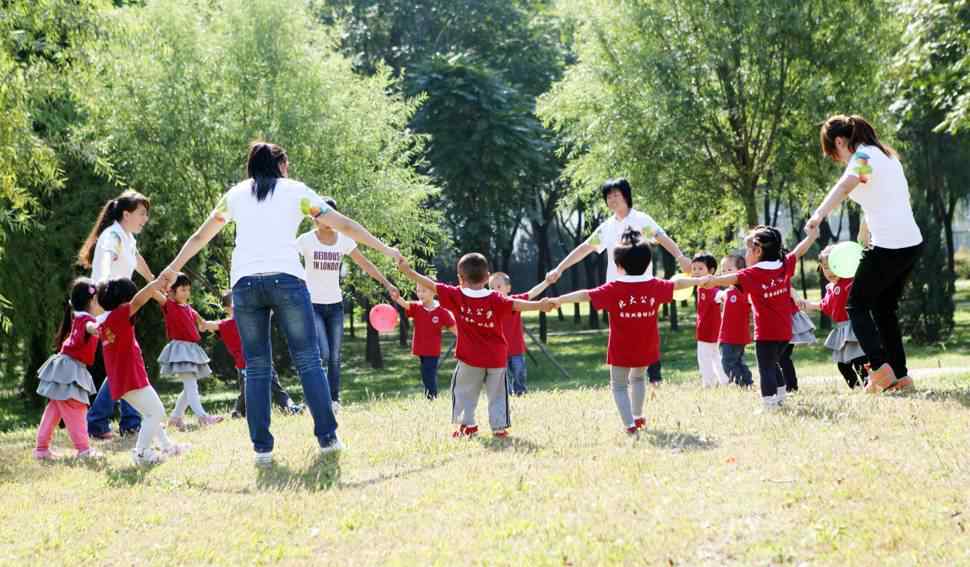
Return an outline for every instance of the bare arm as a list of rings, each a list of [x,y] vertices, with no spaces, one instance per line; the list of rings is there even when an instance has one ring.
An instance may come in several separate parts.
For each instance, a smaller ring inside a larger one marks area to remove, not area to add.
[[[737,273],[732,273],[728,274],[724,274],[717,276],[708,276],[701,278],[688,278],[694,280],[702,280],[697,285],[705,288],[720,287],[735,285],[738,280]]]
[[[156,298],[156,296],[159,292],[157,287],[163,284],[160,279],[156,279],[149,282],[142,289],[137,292],[130,302],[130,315],[134,315],[138,311],[149,301]]]
[[[176,276],[183,266],[208,244],[214,236],[220,232],[227,222],[224,216],[217,211],[213,211],[207,219],[184,244],[176,258],[165,268],[159,278],[168,285],[174,282]]]
[[[330,211],[315,217],[315,223],[319,226],[324,226],[329,227],[348,236],[358,242],[366,245],[390,257],[395,260],[401,259],[401,253],[396,249],[387,245],[371,234],[368,230],[358,223],[336,211]]]
[[[859,176],[849,175],[844,177],[830,190],[820,206],[816,210],[808,222],[807,228],[817,228],[826,217],[847,198],[850,193],[860,184]]]
[[[198,322],[199,326],[199,330],[203,332],[218,332],[219,322],[208,321],[203,319],[200,316]]]
[[[432,279],[418,273],[411,267],[403,257],[398,259],[398,267],[403,274],[417,284],[430,290],[436,290],[436,282]]]
[[[677,260],[680,269],[684,272],[689,272],[691,263],[689,258],[684,254],[676,243],[665,233],[661,231],[656,233],[655,238],[660,245]]]
[[[863,218],[860,228],[859,232],[858,237],[862,244],[862,246],[868,248],[871,244],[870,240],[871,238],[871,234],[869,230],[867,222]]]
[[[350,258],[366,273],[372,278],[377,281],[393,296],[397,295],[399,299],[399,293],[397,289],[380,270],[361,253],[359,249],[355,248],[349,254]]]
[[[591,253],[596,252],[596,247],[590,244],[584,242],[575,248],[552,270],[548,273],[545,281],[551,284],[556,282],[561,276],[564,271],[582,260]]]
[[[528,299],[532,299],[543,293],[543,292],[549,287],[550,283],[547,279],[542,281],[536,285],[528,291]]]
[[[549,298],[545,298],[539,301],[530,301],[517,299],[513,300],[513,310],[518,311],[544,311],[548,312],[556,307],[556,304],[552,302]]]
[[[559,305],[565,303],[573,303],[586,302],[590,301],[589,290],[578,290],[573,292],[562,295],[556,298],[552,298],[553,302]]]
[[[398,294],[396,297],[392,296],[392,298],[395,302],[395,303],[401,307],[406,311],[409,307],[409,302],[405,300]]]
[[[136,259],[136,270],[147,282],[155,279],[155,276],[141,254],[139,252]]]
[[[811,247],[819,236],[819,230],[817,226],[813,227],[806,226],[807,236],[800,242],[792,252],[797,258],[801,258]]]
[[[675,277],[670,280],[674,285],[675,289],[679,289],[704,285],[707,278],[703,277]]]

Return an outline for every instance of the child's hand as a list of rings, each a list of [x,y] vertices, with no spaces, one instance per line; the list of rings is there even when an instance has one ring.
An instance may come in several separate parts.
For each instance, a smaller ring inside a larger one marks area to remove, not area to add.
[[[400,293],[398,289],[394,286],[389,283],[386,288],[391,300],[397,302],[400,297]]]
[[[411,267],[409,263],[406,258],[402,255],[397,258],[397,264],[399,271],[406,272],[411,270]]]
[[[558,307],[556,303],[549,298],[544,298],[539,301],[541,311],[546,312],[552,311]]]
[[[561,271],[557,268],[547,272],[546,276],[544,281],[549,285],[553,285],[560,279],[561,275]]]

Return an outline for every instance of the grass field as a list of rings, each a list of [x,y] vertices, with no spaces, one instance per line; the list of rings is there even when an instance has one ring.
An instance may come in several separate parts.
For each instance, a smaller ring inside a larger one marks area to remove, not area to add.
[[[512,400],[513,438],[450,439],[450,400],[426,401],[420,397],[417,364],[391,339],[383,344],[388,370],[369,370],[362,360],[363,340],[348,340],[345,350],[345,399],[340,432],[349,450],[323,458],[315,452],[309,416],[275,417],[276,465],[268,469],[255,469],[245,423],[236,421],[175,436],[195,447],[190,454],[147,470],[130,466],[128,439],[98,444],[108,457],[103,462],[38,464],[30,458],[36,417],[4,415],[7,425],[33,419],[30,426],[8,426],[0,441],[0,563],[22,565],[240,565],[245,564],[436,565],[970,565],[970,310],[960,309],[956,336],[948,346],[910,349],[918,393],[872,397],[847,390],[821,347],[799,348],[795,358],[804,385],[781,414],[755,415],[757,392],[699,388],[690,320],[681,333],[664,333],[664,385],[647,404],[648,429],[636,440],[621,433],[603,365],[605,334],[553,320],[549,346],[572,377],[565,379],[539,354],[529,368],[530,395]],[[205,393],[208,406],[228,408],[231,388],[214,380]],[[69,442],[61,431],[54,443],[65,450]],[[453,362],[443,365],[440,377],[445,382]],[[960,301],[965,303],[970,290],[963,284]]]

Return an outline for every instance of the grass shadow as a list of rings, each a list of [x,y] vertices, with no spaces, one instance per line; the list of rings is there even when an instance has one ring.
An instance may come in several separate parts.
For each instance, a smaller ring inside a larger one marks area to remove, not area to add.
[[[850,417],[851,409],[845,404],[839,404],[835,406],[828,404],[818,402],[804,397],[800,397],[797,403],[787,404],[782,407],[782,412],[787,415],[799,418],[808,418],[835,423],[843,422],[846,418]]]
[[[108,486],[113,487],[119,487],[132,486],[144,483],[155,466],[147,467],[141,467],[133,464],[128,466],[120,468],[105,468]]]
[[[679,452],[712,450],[720,446],[716,441],[709,438],[686,432],[673,432],[647,429],[643,433],[648,442],[655,447]]]
[[[506,451],[510,450],[517,453],[523,453],[530,454],[538,452],[541,446],[533,442],[523,438],[513,437],[500,438],[496,437],[483,437],[479,436],[474,439],[486,449],[493,451]]]
[[[904,396],[909,398],[933,401],[936,402],[945,402],[954,401],[966,408],[970,408],[970,389],[919,389],[912,393],[904,393],[892,394],[895,396]]]
[[[327,490],[338,484],[341,474],[340,453],[331,453],[327,454],[318,454],[304,470],[294,470],[287,466],[276,463],[258,469],[256,485],[259,490],[273,490],[286,491],[296,489],[300,489],[312,492]]]

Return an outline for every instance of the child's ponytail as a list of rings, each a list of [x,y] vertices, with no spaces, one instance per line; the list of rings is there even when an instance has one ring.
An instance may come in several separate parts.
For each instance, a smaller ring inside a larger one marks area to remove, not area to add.
[[[60,326],[54,338],[54,348],[59,349],[61,345],[71,333],[75,311],[86,311],[89,307],[92,300],[97,295],[97,289],[93,281],[88,278],[81,277],[74,280],[69,296],[65,300],[63,306],[63,314]]]

